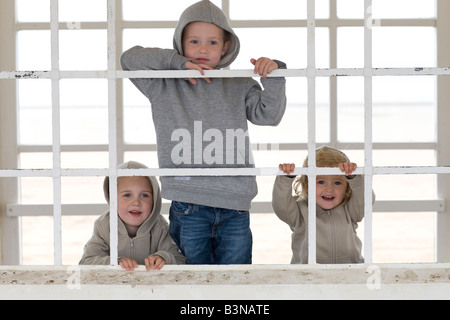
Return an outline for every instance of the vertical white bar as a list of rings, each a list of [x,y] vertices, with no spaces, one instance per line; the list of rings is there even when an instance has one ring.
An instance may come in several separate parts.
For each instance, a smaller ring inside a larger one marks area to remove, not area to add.
[[[316,85],[315,32],[315,0],[308,0],[307,7],[307,35],[308,61],[307,65],[308,93],[308,195],[308,206],[309,210],[308,215],[308,263],[312,265],[316,263],[316,186],[315,180],[316,182]]]
[[[116,123],[117,151],[117,157],[116,159],[117,163],[123,163],[124,161],[125,146],[124,131],[124,91],[123,82],[124,80],[120,79],[116,79],[116,119]],[[123,0],[116,0],[115,5],[115,52],[123,52]],[[116,60],[116,70],[121,68],[120,64],[118,60]]]
[[[222,11],[224,12],[228,19],[232,18],[230,16],[230,0],[222,0]]]
[[[0,169],[13,168],[18,168],[18,118],[17,97],[16,93],[18,84],[16,81],[0,81]],[[1,46],[0,61],[0,70],[15,70],[17,53],[16,50],[16,36],[17,38],[15,1],[0,1],[0,42]],[[0,209],[0,264],[5,265],[18,265],[22,264],[22,250],[21,219],[18,217],[8,217],[5,210]],[[7,203],[19,203],[19,177],[0,178],[0,207]]]
[[[372,211],[372,200],[373,166],[372,145],[373,147],[372,125],[373,104],[372,95],[373,74],[372,63],[372,23],[373,19],[372,12],[372,0],[365,0],[365,21],[364,36],[365,48],[364,52],[365,56],[365,76],[364,80],[365,86],[365,159],[365,168],[364,173],[365,179],[365,183],[364,187],[365,193],[364,199],[365,203],[365,227],[364,231],[365,235],[364,244],[364,250],[365,262],[369,264],[372,263],[372,220],[373,216]]]
[[[116,120],[117,116],[116,111],[116,37],[116,29],[116,17],[115,0],[108,0],[108,83],[109,139],[109,162],[110,192],[110,263],[113,267],[118,265],[118,220],[117,209],[118,205],[117,200],[117,129]]]
[[[52,69],[51,73],[52,83],[52,133],[53,155],[53,208],[54,230],[54,265],[62,265],[62,245],[61,222],[62,209],[61,200],[61,156],[60,133],[60,80],[59,57],[59,15],[58,0],[51,0],[51,61]]]
[[[338,77],[330,77],[329,81],[330,85],[330,145],[333,147],[337,147],[338,143],[338,98],[337,87]],[[329,30],[330,58],[330,69],[337,69],[337,19],[338,21],[337,12],[337,0],[330,0],[330,25]]]
[[[437,124],[438,128],[437,165],[442,166],[450,166],[450,150],[448,147],[450,144],[450,128],[449,124],[450,114],[450,76],[439,76],[437,79]],[[450,42],[447,40],[450,39],[450,1],[446,0],[439,0],[437,10],[438,23],[437,26],[438,48],[438,67],[444,68],[450,66]],[[450,262],[450,208],[447,204],[445,211],[437,214],[436,227],[436,261],[439,263],[445,263]],[[438,199],[450,199],[450,175],[441,174],[437,176]]]

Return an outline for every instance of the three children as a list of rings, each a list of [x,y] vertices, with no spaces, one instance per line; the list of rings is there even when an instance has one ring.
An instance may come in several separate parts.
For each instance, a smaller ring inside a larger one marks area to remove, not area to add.
[[[122,177],[118,179],[119,249],[119,263],[124,269],[131,270],[144,263],[148,270],[159,270],[166,264],[252,264],[252,238],[249,212],[252,200],[257,194],[256,178],[248,176],[230,177],[175,177],[161,177],[162,192],[160,196],[158,183],[154,177]],[[280,123],[286,109],[285,78],[266,78],[274,70],[287,67],[283,62],[262,57],[250,60],[256,74],[260,74],[262,87],[253,78],[183,79],[131,79],[132,83],[150,100],[157,137],[158,159],[160,168],[219,168],[254,167],[248,132],[248,121],[258,125],[275,126]],[[208,0],[203,0],[186,9],[181,16],[174,34],[174,49],[133,47],[121,56],[122,70],[197,70],[204,76],[204,71],[225,68],[235,60],[239,52],[240,43],[223,12]],[[339,166],[347,176],[324,176],[317,180],[317,262],[322,263],[362,263],[361,243],[356,234],[357,223],[363,219],[363,178],[350,176],[356,168],[341,151],[329,148],[318,149],[318,166]],[[273,207],[279,218],[289,224],[293,232],[292,244],[293,254],[292,263],[307,263],[307,178],[301,177],[302,194],[300,198],[292,197],[293,177],[278,176],[274,184]],[[81,264],[109,264],[109,212],[104,214],[96,221],[93,236],[86,246]],[[160,214],[161,196],[172,201],[170,212],[170,227]],[[294,170],[295,164],[285,164],[279,166],[287,175]],[[129,161],[120,168],[144,168],[141,164]],[[105,179],[105,195],[109,201],[109,181]]]

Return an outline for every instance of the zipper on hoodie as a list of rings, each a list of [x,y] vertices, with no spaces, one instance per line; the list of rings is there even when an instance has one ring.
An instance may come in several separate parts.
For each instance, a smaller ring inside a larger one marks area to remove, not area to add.
[[[332,216],[331,211],[328,210],[327,212],[330,222],[331,226],[332,240],[332,262],[333,264],[337,263],[336,252],[336,242],[335,229],[335,225],[334,220]]]
[[[134,242],[135,238],[130,238],[130,255],[131,259],[136,260],[135,257],[135,251]]]

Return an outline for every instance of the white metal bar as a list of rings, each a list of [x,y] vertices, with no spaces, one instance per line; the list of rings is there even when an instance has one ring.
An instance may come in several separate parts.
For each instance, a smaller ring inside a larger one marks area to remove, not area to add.
[[[431,75],[450,75],[450,67],[437,68],[431,67],[416,67],[414,68],[373,68],[373,76],[408,76]],[[120,78],[170,78],[203,77],[196,71],[187,70],[183,71],[176,71],[172,70],[162,71],[155,71],[141,70],[139,71],[118,71],[116,75]],[[364,76],[366,68],[338,68],[332,69],[330,68],[314,69],[316,77],[345,76]],[[252,70],[241,70],[205,70],[205,77],[212,78],[256,77]],[[273,71],[268,77],[308,77],[308,68],[306,69],[281,69]]]
[[[117,163],[124,163],[125,149],[126,141],[125,143],[124,120],[125,119],[124,112],[124,81],[120,80],[116,80],[116,84],[115,88],[116,92],[116,117],[117,157],[116,159]],[[115,42],[116,44],[115,49],[116,54],[124,52],[123,43],[124,30],[123,25],[123,0],[115,0],[115,17],[114,21],[115,25]],[[116,59],[116,66],[115,71],[122,68],[121,67],[119,59]]]
[[[450,125],[449,121],[450,117],[450,78],[446,77],[438,77],[437,84],[437,140],[438,144],[437,151],[437,165],[450,165]],[[438,66],[450,64],[450,1],[446,0],[438,0],[438,14],[439,22],[437,30],[438,55]],[[436,262],[442,262],[450,261],[450,210],[447,208],[445,212],[437,215],[436,226]],[[437,195],[440,197],[448,197],[450,194],[450,176],[439,176],[437,179]]]
[[[62,242],[61,219],[62,213],[61,200],[61,177],[60,173],[61,165],[60,134],[60,95],[59,40],[59,13],[58,0],[51,0],[51,61],[52,69],[51,73],[52,91],[52,134],[53,156],[53,168],[52,172],[53,184],[53,200],[54,204],[53,208],[54,230],[54,265],[62,265]]]
[[[398,143],[383,143],[373,143],[373,150],[409,150],[413,149],[422,150],[434,150],[438,147],[436,142],[420,142],[416,143],[412,142]],[[101,145],[61,145],[61,152],[106,152],[109,150],[109,146],[100,144]],[[19,153],[33,153],[52,152],[52,145],[21,145],[17,147]],[[124,152],[131,151],[137,152],[141,151],[150,152],[157,152],[157,144],[126,144],[122,147]],[[279,143],[277,151],[299,151],[308,149],[308,143]],[[334,146],[339,149],[354,150],[364,150],[364,143],[357,143],[335,142]],[[263,145],[267,146],[267,144],[254,143],[252,146],[252,150],[260,150]],[[318,143],[317,146],[322,145]]]
[[[115,177],[126,176],[179,176],[275,176],[284,174],[277,168],[269,167],[263,168],[222,168],[200,169],[189,168],[177,169],[161,169],[157,168],[141,169],[126,169],[114,170]],[[409,174],[413,175],[450,174],[450,166],[426,167],[422,167],[374,167],[370,169],[373,175],[402,175]],[[32,169],[4,169],[0,171],[0,178],[8,178],[15,177],[19,178],[28,177],[53,177],[55,174],[52,169],[44,169],[40,170]],[[100,177],[110,175],[110,169],[62,169],[57,173],[62,177]],[[336,175],[343,174],[338,168],[316,168],[315,173],[321,175]],[[309,168],[295,168],[294,175],[305,175],[309,173]],[[359,167],[354,174],[365,174],[367,170],[365,167]]]
[[[315,0],[308,0],[307,5],[307,57],[308,103],[308,169],[307,171],[309,184],[308,185],[308,264],[316,264],[316,196],[315,198],[316,190],[316,112],[315,113],[316,105],[316,51],[315,47],[316,43],[315,38]]]
[[[369,264],[372,263],[373,258],[372,249],[373,229],[372,231],[373,221],[372,191],[373,177],[373,146],[372,148],[373,138],[372,131],[373,127],[372,118],[373,112],[372,89],[373,80],[372,57],[372,0],[365,0],[364,4],[366,24],[364,30],[364,57],[365,73],[364,77],[365,89],[365,112],[364,116],[365,120],[365,159],[364,182],[364,220],[365,224],[364,241],[364,252],[365,262]]]
[[[117,129],[116,98],[116,84],[117,80],[116,69],[116,61],[117,57],[116,48],[116,13],[115,0],[108,0],[108,86],[108,100],[109,122],[109,155],[110,199],[110,263],[113,267],[118,265],[118,220],[117,209],[118,205],[117,198]]]
[[[432,200],[380,200],[375,203],[373,212],[419,212],[440,213],[445,211],[445,199],[434,199]],[[7,204],[7,217],[40,216],[53,216],[53,204]],[[62,216],[97,216],[109,210],[109,205],[97,203],[91,204],[62,204]],[[273,210],[271,202],[267,201],[256,201],[252,203],[251,212],[259,214],[273,214]],[[171,203],[162,203],[161,213],[168,215]]]
[[[0,264],[7,265],[17,265],[22,263],[22,235],[21,220],[17,218],[7,218],[4,209],[4,204],[10,202],[17,202],[19,198],[19,179],[14,177],[10,179],[0,179]],[[17,150],[18,138],[17,122],[18,117],[17,102],[17,81],[0,81],[0,168],[18,168],[18,163]],[[15,68],[17,60],[16,47],[17,37],[15,31],[15,2],[11,1],[0,1],[0,41],[1,45],[0,62],[0,70],[10,70]]]
[[[50,30],[50,24],[45,22],[18,22],[16,25],[18,31],[39,30]],[[108,27],[106,22],[79,22],[79,25],[77,25],[80,29],[87,30],[104,30]],[[73,21],[69,21],[67,22],[59,22],[59,30],[73,30]]]
[[[236,70],[205,70],[205,76],[200,75],[198,71],[186,70],[150,70],[128,71],[116,71],[116,75],[117,79],[136,78],[200,78],[204,77],[213,78],[255,77],[253,70],[244,69],[244,70],[234,69]],[[372,68],[372,76],[435,76],[439,75],[446,76],[450,75],[450,67],[417,67],[413,68]],[[316,77],[347,77],[356,76],[360,77],[365,75],[367,68],[323,68],[314,70]],[[18,80],[25,79],[51,79],[51,72],[47,71],[0,71],[0,79],[14,79]],[[109,71],[100,70],[96,71],[60,71],[60,79],[97,79],[102,78],[107,79],[109,76]],[[308,69],[284,69],[274,71],[267,77],[308,77]]]
[[[332,147],[338,148],[338,92],[337,77],[330,77],[329,80],[330,88],[329,95],[330,103],[329,101],[330,107],[329,115],[330,117],[330,135],[329,140]],[[337,0],[330,0],[329,7],[330,22],[329,33],[329,57],[330,59],[329,64],[330,68],[337,68],[337,50],[338,46],[337,41],[337,19],[338,21],[337,12]]]
[[[230,23],[233,28],[291,28],[306,27],[308,21],[303,19],[289,20],[230,20]],[[381,26],[386,27],[435,27],[437,23],[437,19],[433,18],[426,18],[424,19],[381,19],[377,20]],[[123,27],[129,29],[152,29],[167,28],[172,29],[176,27],[176,21],[123,21]],[[48,30],[50,27],[49,23],[43,22],[17,22],[17,30],[21,31],[32,30]],[[363,27],[364,21],[360,19],[337,19],[334,24],[339,27]],[[84,30],[103,30],[107,28],[107,22],[81,22],[80,27]],[[316,19],[316,27],[330,27],[331,24],[330,19]],[[60,30],[71,30],[70,22],[60,22],[59,27]],[[222,9],[226,10],[225,3]]]

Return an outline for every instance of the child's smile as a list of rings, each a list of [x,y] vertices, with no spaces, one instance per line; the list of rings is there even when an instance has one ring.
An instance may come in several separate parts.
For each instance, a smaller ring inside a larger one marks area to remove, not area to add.
[[[344,199],[348,183],[344,176],[337,175],[335,176],[317,176],[316,195],[316,201],[319,206],[325,210],[330,210],[340,205]]]
[[[149,218],[153,208],[153,194],[152,187],[148,178],[146,177],[122,177],[118,179],[118,212],[119,216],[124,223],[130,235],[133,235],[142,224]]]
[[[134,210],[130,210],[129,213],[131,216],[136,217],[140,217],[142,213],[142,211]]]

